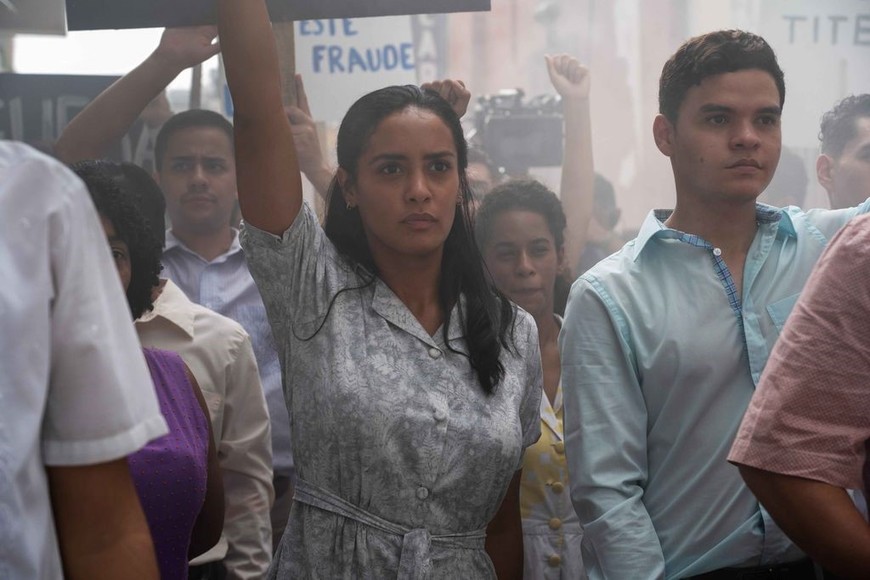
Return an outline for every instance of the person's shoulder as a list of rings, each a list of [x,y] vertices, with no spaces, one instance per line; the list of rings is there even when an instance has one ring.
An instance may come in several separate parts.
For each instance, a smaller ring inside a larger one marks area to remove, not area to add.
[[[533,316],[519,306],[513,305],[514,313],[514,330],[518,335],[523,336],[529,334],[533,334],[537,337],[537,327]]]
[[[197,330],[207,330],[210,337],[219,336],[224,337],[226,341],[233,343],[238,343],[249,339],[249,335],[240,323],[211,309],[195,303],[190,302],[191,313],[194,314]]]
[[[808,235],[817,238],[823,245],[832,238],[840,229],[858,216],[866,215],[870,210],[870,199],[855,207],[835,209],[814,208],[804,210],[795,206],[791,206],[782,209],[783,216],[792,226],[795,236],[800,237]]]
[[[15,165],[19,165],[26,162],[34,162],[51,164],[52,160],[50,157],[23,143],[14,141],[4,140],[0,140],[0,167],[4,168]],[[59,164],[59,162],[55,161],[53,162]]]
[[[179,320],[193,319],[193,341],[218,345],[222,343],[232,347],[250,339],[248,334],[240,323],[213,310],[192,301],[174,283],[168,282],[156,305],[162,312],[163,316],[172,320],[177,324]]]
[[[851,268],[863,267],[870,259],[870,215],[863,215],[850,220],[835,236],[831,242],[828,259],[833,258],[843,262],[844,266]]]
[[[303,201],[299,211],[290,224],[280,235],[267,232],[243,220],[239,228],[238,240],[245,253],[254,252],[261,246],[272,249],[284,247],[296,238],[310,236],[322,229],[316,214],[307,201]]]
[[[14,204],[14,209],[21,213],[25,206],[36,205],[47,215],[53,212],[54,208],[69,205],[75,207],[82,205],[83,201],[89,198],[83,184],[73,172],[59,161],[21,143],[0,140],[0,196],[5,203]]]
[[[643,263],[637,256],[637,240],[633,239],[628,242],[619,250],[600,261],[576,279],[575,285],[586,286],[594,286],[606,287],[611,284],[616,284],[623,280],[635,277],[642,273]]]

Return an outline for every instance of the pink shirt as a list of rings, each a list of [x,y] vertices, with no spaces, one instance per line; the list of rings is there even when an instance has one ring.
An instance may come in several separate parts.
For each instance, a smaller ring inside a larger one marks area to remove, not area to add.
[[[845,488],[863,488],[870,498],[870,310],[870,215],[854,219],[837,234],[817,264],[772,353],[744,418],[728,459],[734,462],[782,474],[812,479]]]

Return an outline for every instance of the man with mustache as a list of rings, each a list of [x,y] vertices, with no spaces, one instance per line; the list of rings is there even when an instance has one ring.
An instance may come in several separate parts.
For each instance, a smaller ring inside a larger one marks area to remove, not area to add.
[[[635,240],[585,273],[573,286],[561,335],[566,445],[573,503],[585,530],[583,558],[590,578],[815,579],[814,564],[785,536],[725,458],[783,323],[827,242],[851,217],[870,210],[870,202],[846,211],[777,209],[755,203],[775,172],[781,149],[780,118],[785,95],[784,77],[771,47],[758,35],[734,30],[715,32],[687,40],[665,64],[660,80],[660,113],[652,124],[655,143],[672,164],[676,196],[675,209],[651,211]]]

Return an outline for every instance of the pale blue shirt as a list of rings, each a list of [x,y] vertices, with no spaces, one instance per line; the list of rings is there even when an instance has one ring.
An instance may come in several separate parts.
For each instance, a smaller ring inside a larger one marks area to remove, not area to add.
[[[583,558],[591,579],[681,578],[731,566],[755,566],[795,561],[803,556],[755,499],[726,457],[774,342],[827,240],[854,215],[870,211],[870,199],[858,208],[832,211],[757,206],[758,229],[745,261],[742,301],[718,249],[699,238],[663,226],[669,212],[650,212],[637,238],[587,272],[573,285],[561,334],[565,435],[572,500],[585,531]]]
[[[275,344],[262,299],[251,275],[235,229],[232,244],[226,252],[209,262],[187,247],[168,230],[166,234],[166,246],[162,258],[164,269],[161,275],[172,280],[190,300],[238,322],[250,336],[258,367],[259,373],[271,420],[273,468],[276,475],[292,476],[293,465],[289,417],[283,394],[280,365]]]

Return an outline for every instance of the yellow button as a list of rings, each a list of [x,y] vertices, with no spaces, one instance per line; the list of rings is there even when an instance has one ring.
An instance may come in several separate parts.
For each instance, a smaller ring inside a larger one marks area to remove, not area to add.
[[[561,482],[556,481],[552,484],[551,488],[553,492],[559,494],[563,492],[564,490],[564,484]]]
[[[561,519],[555,517],[549,520],[549,527],[553,530],[557,530],[561,528],[562,524]]]
[[[554,554],[548,557],[548,564],[552,567],[556,567],[560,566],[561,562],[561,558],[558,554]]]
[[[564,454],[565,450],[564,442],[559,441],[554,444],[554,448],[557,453],[560,454]]]

